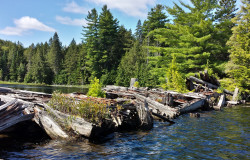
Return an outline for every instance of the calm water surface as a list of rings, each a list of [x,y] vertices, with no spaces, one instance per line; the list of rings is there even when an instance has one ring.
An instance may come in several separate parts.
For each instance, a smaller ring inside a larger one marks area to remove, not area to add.
[[[32,142],[22,142],[20,146],[3,148],[0,151],[1,157],[5,159],[115,159],[196,159],[219,159],[237,159],[241,160],[250,159],[250,118],[250,108],[246,106],[242,107],[226,108],[222,111],[214,111],[202,113],[200,118],[192,118],[187,115],[183,115],[176,119],[174,125],[168,126],[168,123],[160,122],[155,122],[154,127],[151,131],[145,132],[113,133],[107,141],[99,144],[95,144],[85,140],[74,142],[57,141],[51,140],[40,143]],[[13,140],[17,143],[22,140]]]
[[[87,93],[88,89],[89,88],[74,87],[70,87],[54,86],[40,86],[24,85],[8,84],[0,84],[0,87],[5,87],[17,89],[24,90],[39,92],[48,93],[50,94],[57,90],[57,91],[61,91],[63,93],[69,93],[76,92],[83,93]]]

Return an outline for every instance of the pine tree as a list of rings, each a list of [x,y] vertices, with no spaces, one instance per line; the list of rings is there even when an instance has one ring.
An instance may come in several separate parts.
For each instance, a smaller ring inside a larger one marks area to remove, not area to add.
[[[232,28],[233,32],[233,34],[230,38],[230,39],[227,43],[228,46],[230,46],[230,60],[227,66],[227,72],[235,81],[238,87],[240,87],[243,92],[244,90],[248,92],[250,91],[250,38],[250,7],[250,2],[246,0],[242,1],[243,5],[240,11],[235,18],[232,19],[233,23],[237,25]]]
[[[133,46],[123,57],[119,65],[116,79],[116,83],[117,85],[128,86],[131,78],[138,78],[138,79],[140,86],[146,86],[148,81],[148,75],[146,61],[146,51],[140,45],[138,41],[136,41]]]
[[[118,28],[119,28],[117,19],[115,19],[110,11],[107,7],[107,5],[104,5],[100,14],[99,21],[99,25],[98,30],[99,28],[99,46],[100,52],[98,56],[99,57],[98,62],[102,72],[99,74],[102,74],[101,81],[104,84],[113,84],[115,80],[116,73],[116,69],[119,64],[122,54],[119,53],[119,49],[117,44],[118,40]],[[97,75],[97,79],[98,77],[100,75]]]
[[[176,5],[172,8],[167,7],[167,11],[174,17],[174,24],[167,23],[166,28],[162,28],[156,29],[150,32],[148,35],[154,37],[157,42],[164,45],[155,46],[157,45],[152,45],[147,48],[153,53],[157,53],[158,57],[151,57],[149,58],[152,71],[156,75],[161,75],[157,78],[159,82],[164,82],[164,78],[161,73],[169,67],[173,54],[177,55],[176,56],[176,61],[180,64],[180,72],[184,73],[195,72],[200,70],[204,68],[207,60],[212,56],[210,55],[216,54],[220,52],[219,46],[212,38],[212,34],[214,31],[213,20],[212,22],[213,15],[213,11],[216,6],[216,0],[203,1],[205,0],[191,0],[192,6],[181,2],[181,6],[174,4]]]
[[[50,67],[55,75],[56,75],[60,72],[61,68],[61,62],[63,58],[62,49],[61,43],[58,36],[56,32],[55,32],[52,40],[50,50],[48,54],[48,60]]]
[[[143,38],[142,39],[142,34],[143,30],[142,32],[142,26],[140,18],[137,23],[136,28],[135,37],[137,41],[139,41],[140,44],[142,44]]]
[[[92,77],[96,77],[100,78],[101,74],[101,69],[99,63],[99,62],[101,58],[99,48],[98,34],[99,30],[99,17],[97,12],[96,9],[92,9],[90,13],[89,11],[86,19],[87,23],[87,25],[88,26],[84,27],[83,34],[85,38],[84,41],[85,39],[86,46],[84,46],[86,51],[87,51],[86,59],[87,59],[85,66],[85,73],[89,72],[92,76]]]
[[[220,0],[219,2],[219,6],[216,11],[215,13],[214,20],[216,22],[215,25],[216,29],[214,34],[212,35],[214,40],[221,46],[221,50],[220,54],[214,54],[214,59],[219,59],[223,61],[228,60],[229,60],[229,55],[228,51],[229,47],[226,44],[227,40],[228,41],[232,34],[232,26],[233,28],[235,24],[230,20],[236,16],[235,11],[237,11],[236,4],[236,0]]]

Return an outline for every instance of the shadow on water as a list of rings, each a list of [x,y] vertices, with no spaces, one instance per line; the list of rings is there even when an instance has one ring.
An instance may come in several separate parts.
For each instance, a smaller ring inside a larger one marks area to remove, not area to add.
[[[32,143],[29,148],[25,142],[21,150],[9,149],[2,151],[7,159],[19,158],[30,159],[30,158],[37,159],[212,159],[241,159],[250,159],[250,152],[249,148],[250,136],[250,118],[250,107],[235,107],[233,108],[226,108],[222,111],[214,111],[201,113],[201,118],[192,118],[187,115],[181,116],[175,120],[175,124],[170,126],[164,122],[155,122],[154,127],[151,131],[145,132],[138,131],[134,132],[116,133],[112,134],[110,139],[101,143],[94,143],[84,139],[80,141],[69,142],[67,141],[57,141],[53,140],[40,144]]]
[[[48,93],[50,94],[54,92],[52,91],[59,91],[63,93],[70,93],[77,92],[85,94],[88,92],[88,88],[76,87],[71,87],[55,86],[40,86],[24,85],[8,84],[0,84],[0,87],[5,87],[17,89],[24,90],[39,92]]]

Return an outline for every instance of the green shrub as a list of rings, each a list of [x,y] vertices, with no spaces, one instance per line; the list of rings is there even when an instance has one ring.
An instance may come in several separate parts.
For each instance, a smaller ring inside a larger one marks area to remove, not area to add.
[[[139,86],[139,82],[137,80],[134,84],[134,87],[138,88]]]
[[[96,124],[101,123],[102,120],[109,117],[110,113],[109,110],[104,103],[99,103],[93,100],[94,99],[91,100],[90,98],[78,101],[73,98],[68,97],[58,92],[53,92],[52,97],[48,104],[50,106],[54,109],[64,113],[69,114],[72,116],[78,116],[87,120],[88,121]]]
[[[167,84],[162,86],[166,89],[175,90],[178,92],[182,92],[181,93],[187,92],[187,90],[185,80],[182,76],[179,71],[179,69],[176,62],[176,58],[174,55],[172,61],[171,65],[167,71]]]
[[[102,85],[100,84],[99,79],[97,79],[96,77],[91,81],[89,90],[87,94],[88,96],[97,97],[105,97],[105,91],[104,93],[101,89]]]

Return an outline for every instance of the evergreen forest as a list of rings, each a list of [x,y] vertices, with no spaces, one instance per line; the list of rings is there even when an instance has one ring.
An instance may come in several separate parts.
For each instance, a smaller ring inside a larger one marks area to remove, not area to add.
[[[217,77],[221,81],[222,87],[231,89],[237,86],[242,90],[249,92],[250,88],[250,17],[250,0],[242,0],[242,4],[241,8],[236,8],[236,0],[190,0],[191,4],[188,4],[183,1],[174,4],[173,8],[158,4],[149,11],[145,21],[138,20],[134,33],[120,24],[118,19],[114,17],[107,5],[104,5],[99,13],[95,8],[88,12],[86,19],[88,25],[82,28],[82,43],[79,44],[73,39],[68,46],[62,46],[59,36],[56,32],[47,42],[32,44],[28,48],[23,47],[22,42],[13,42],[4,40],[0,40],[0,81],[6,81],[45,84],[56,84],[77,85],[88,84],[97,77],[103,85],[113,84],[124,86],[129,86],[130,78],[138,78],[139,86],[156,87],[161,87],[181,91],[185,88],[185,78],[198,72],[207,69],[209,73]]]

